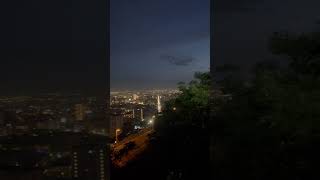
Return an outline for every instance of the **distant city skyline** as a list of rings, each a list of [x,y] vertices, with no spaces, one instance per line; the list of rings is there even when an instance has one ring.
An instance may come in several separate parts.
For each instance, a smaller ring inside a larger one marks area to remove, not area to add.
[[[209,0],[196,1],[192,0],[159,0],[155,1],[145,0],[130,1],[126,0],[111,0],[111,23],[110,21],[111,39],[111,63],[111,90],[115,89],[119,90],[130,89],[130,90],[147,89],[176,88],[178,82],[182,81],[186,82],[192,79],[194,72],[201,71],[209,71],[210,59],[209,39],[210,35],[209,21],[210,11]]]

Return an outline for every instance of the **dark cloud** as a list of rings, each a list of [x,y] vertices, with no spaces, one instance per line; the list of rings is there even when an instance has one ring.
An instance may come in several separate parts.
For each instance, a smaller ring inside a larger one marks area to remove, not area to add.
[[[180,66],[187,66],[189,65],[196,60],[194,57],[188,56],[174,56],[168,55],[164,55],[160,57],[162,58],[161,59],[165,60],[173,65]]]
[[[175,88],[178,81],[189,81],[192,77],[194,71],[199,69],[198,66],[209,66],[209,49],[210,27],[209,22],[210,8],[209,4],[210,0],[203,0],[199,1],[191,0],[124,0],[111,0],[111,16],[110,21],[111,43],[111,87],[115,89],[119,87],[138,88],[136,84],[128,83],[139,81],[139,88],[154,88],[160,86],[165,87],[169,86]],[[193,62],[195,58],[197,61]]]

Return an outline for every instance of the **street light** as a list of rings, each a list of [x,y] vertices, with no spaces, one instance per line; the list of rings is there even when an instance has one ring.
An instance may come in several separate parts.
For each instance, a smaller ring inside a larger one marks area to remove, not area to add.
[[[116,139],[115,143],[119,142],[118,141],[118,133],[122,130],[118,128],[117,130],[116,128]]]

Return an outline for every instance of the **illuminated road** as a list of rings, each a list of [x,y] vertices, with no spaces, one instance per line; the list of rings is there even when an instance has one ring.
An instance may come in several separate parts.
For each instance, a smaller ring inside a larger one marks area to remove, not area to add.
[[[149,140],[149,136],[147,136],[153,132],[151,129],[146,129],[141,132],[137,134],[132,135],[126,138],[122,141],[115,145],[114,146],[112,150],[112,153],[111,158],[113,163],[118,167],[123,167],[129,162],[133,160],[139,156],[140,154],[144,152],[147,147]],[[125,148],[127,143],[129,143],[130,142],[134,142],[135,145],[134,148],[128,151],[122,155],[117,158],[116,159],[116,154],[119,154]]]

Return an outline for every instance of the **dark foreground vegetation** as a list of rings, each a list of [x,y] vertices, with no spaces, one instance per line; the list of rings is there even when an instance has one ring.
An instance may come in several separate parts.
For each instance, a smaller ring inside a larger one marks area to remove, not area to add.
[[[229,75],[218,84],[224,94],[230,94],[232,99],[225,101],[213,100],[215,109],[211,123],[212,141],[213,151],[212,162],[214,171],[213,175],[218,179],[244,178],[249,179],[307,179],[316,175],[313,164],[319,160],[318,156],[320,141],[319,135],[320,103],[320,33],[301,34],[275,33],[270,42],[270,49],[279,61],[265,61],[257,64],[253,69],[251,79],[247,81],[240,80],[234,76],[238,68],[223,68]]]

